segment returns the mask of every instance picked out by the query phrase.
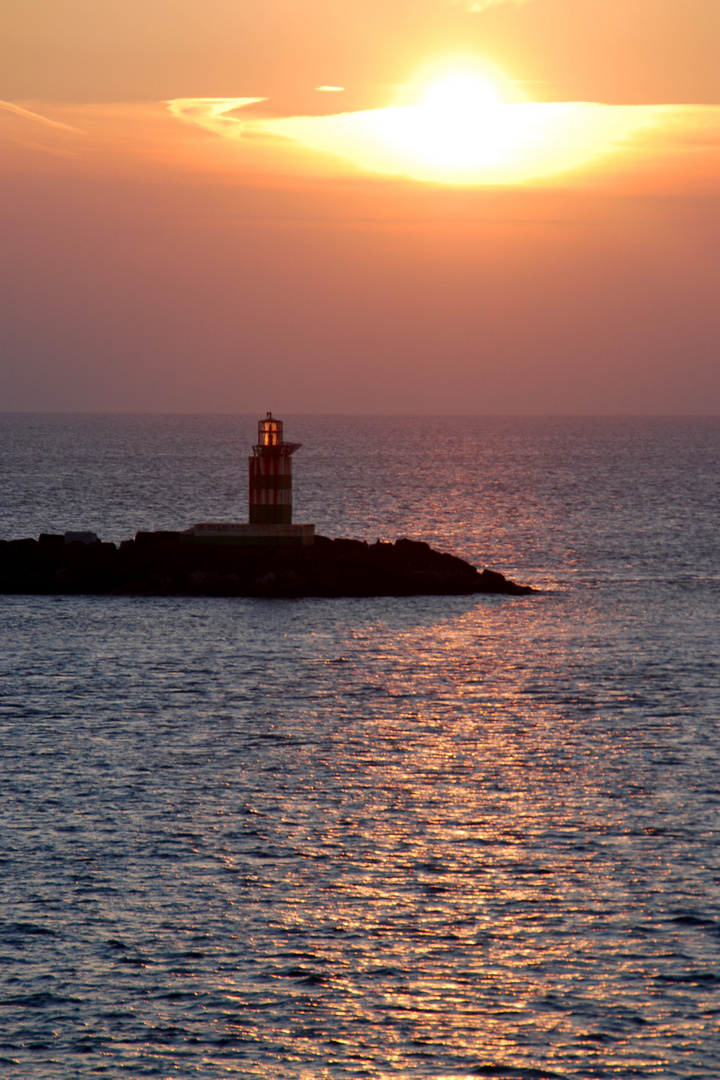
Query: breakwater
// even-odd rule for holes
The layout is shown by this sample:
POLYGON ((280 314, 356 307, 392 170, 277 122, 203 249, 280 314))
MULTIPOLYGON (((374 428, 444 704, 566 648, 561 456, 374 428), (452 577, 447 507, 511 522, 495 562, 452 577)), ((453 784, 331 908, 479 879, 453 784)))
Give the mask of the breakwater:
POLYGON ((520 585, 489 569, 480 572, 469 563, 453 555, 436 551, 426 543, 401 538, 391 543, 317 537, 309 547, 200 542, 185 532, 142 532, 118 545, 64 535, 41 534, 38 539, 0 541, 0 593, 311 597, 453 595, 484 593, 523 595, 534 591, 530 586, 520 585))

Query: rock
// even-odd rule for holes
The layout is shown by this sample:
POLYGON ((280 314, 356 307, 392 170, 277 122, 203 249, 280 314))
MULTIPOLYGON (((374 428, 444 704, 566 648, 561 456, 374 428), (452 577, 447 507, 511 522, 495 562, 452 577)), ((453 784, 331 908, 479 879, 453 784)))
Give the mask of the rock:
POLYGON ((498 572, 485 569, 481 573, 462 559, 432 549, 427 543, 402 538, 393 543, 317 537, 310 547, 219 545, 189 538, 186 533, 168 532, 138 533, 134 540, 123 541, 118 551, 114 544, 101 543, 94 534, 69 532, 60 537, 42 533, 41 538, 0 542, 0 593, 91 593, 96 594, 303 597, 455 595, 482 593, 524 595, 535 590, 511 581, 498 572))
POLYGON ((98 541, 98 537, 94 532, 88 531, 69 531, 64 534, 64 544, 77 543, 81 543, 87 545, 98 541))

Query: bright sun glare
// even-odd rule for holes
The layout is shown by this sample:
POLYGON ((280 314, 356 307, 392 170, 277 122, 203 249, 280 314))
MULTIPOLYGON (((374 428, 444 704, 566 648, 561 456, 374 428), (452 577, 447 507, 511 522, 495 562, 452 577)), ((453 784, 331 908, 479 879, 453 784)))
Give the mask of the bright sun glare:
POLYGON ((385 109, 378 118, 387 142, 417 161, 454 171, 492 164, 504 151, 514 134, 505 112, 498 92, 492 82, 470 73, 461 72, 448 75, 430 84, 418 106, 385 109))
POLYGON ((258 99, 179 99, 168 104, 172 111, 225 137, 244 139, 247 135, 280 136, 285 145, 289 139, 305 149, 340 158, 360 169, 425 181, 462 185, 524 183, 583 167, 614 151, 624 141, 658 122, 654 111, 577 102, 537 103, 526 100, 504 76, 471 67, 450 69, 432 79, 425 78, 406 88, 404 102, 384 108, 329 115, 247 119, 229 114, 258 99))
POLYGON ((489 109, 496 108, 500 103, 500 97, 494 85, 488 80, 466 73, 447 75, 430 86, 424 98, 423 105, 426 110, 444 116, 454 114, 470 119, 489 109))

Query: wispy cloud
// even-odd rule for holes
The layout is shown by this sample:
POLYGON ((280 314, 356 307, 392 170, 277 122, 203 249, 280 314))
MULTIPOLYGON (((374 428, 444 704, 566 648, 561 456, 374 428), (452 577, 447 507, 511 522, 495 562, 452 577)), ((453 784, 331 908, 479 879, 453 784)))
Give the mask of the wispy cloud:
POLYGON ((661 129, 669 114, 665 107, 607 106, 589 103, 543 103, 499 104, 485 114, 456 118, 451 110, 436 116, 428 106, 397 107, 331 115, 261 118, 234 114, 253 99, 179 99, 166 103, 172 115, 241 144, 273 137, 305 154, 321 154, 327 169, 333 159, 353 169, 426 181, 469 185, 526 183, 591 166, 619 151, 642 132, 661 129))
POLYGON ((78 134, 85 134, 79 129, 71 126, 51 119, 42 115, 23 108, 10 102, 0 100, 0 110, 5 111, 25 119, 33 120, 53 128, 78 134))
POLYGON ((238 121, 228 114, 245 106, 266 101, 263 97, 240 97, 231 99, 221 98, 192 98, 174 99, 166 102, 167 109, 175 116, 186 121, 195 122, 219 134, 227 134, 236 135, 238 131, 238 121))

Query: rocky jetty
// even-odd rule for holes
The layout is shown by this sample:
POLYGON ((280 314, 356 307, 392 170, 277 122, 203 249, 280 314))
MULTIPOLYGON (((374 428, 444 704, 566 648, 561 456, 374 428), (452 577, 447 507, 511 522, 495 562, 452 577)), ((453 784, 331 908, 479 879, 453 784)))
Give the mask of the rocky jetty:
POLYGON ((51 594, 182 595, 199 596, 320 597, 494 594, 523 595, 535 591, 486 568, 481 572, 460 558, 433 550, 428 544, 404 539, 389 543, 318 537, 308 547, 203 543, 181 532, 139 532, 134 539, 115 544, 102 542, 88 533, 43 534, 37 539, 0 541, 0 593, 51 594))

